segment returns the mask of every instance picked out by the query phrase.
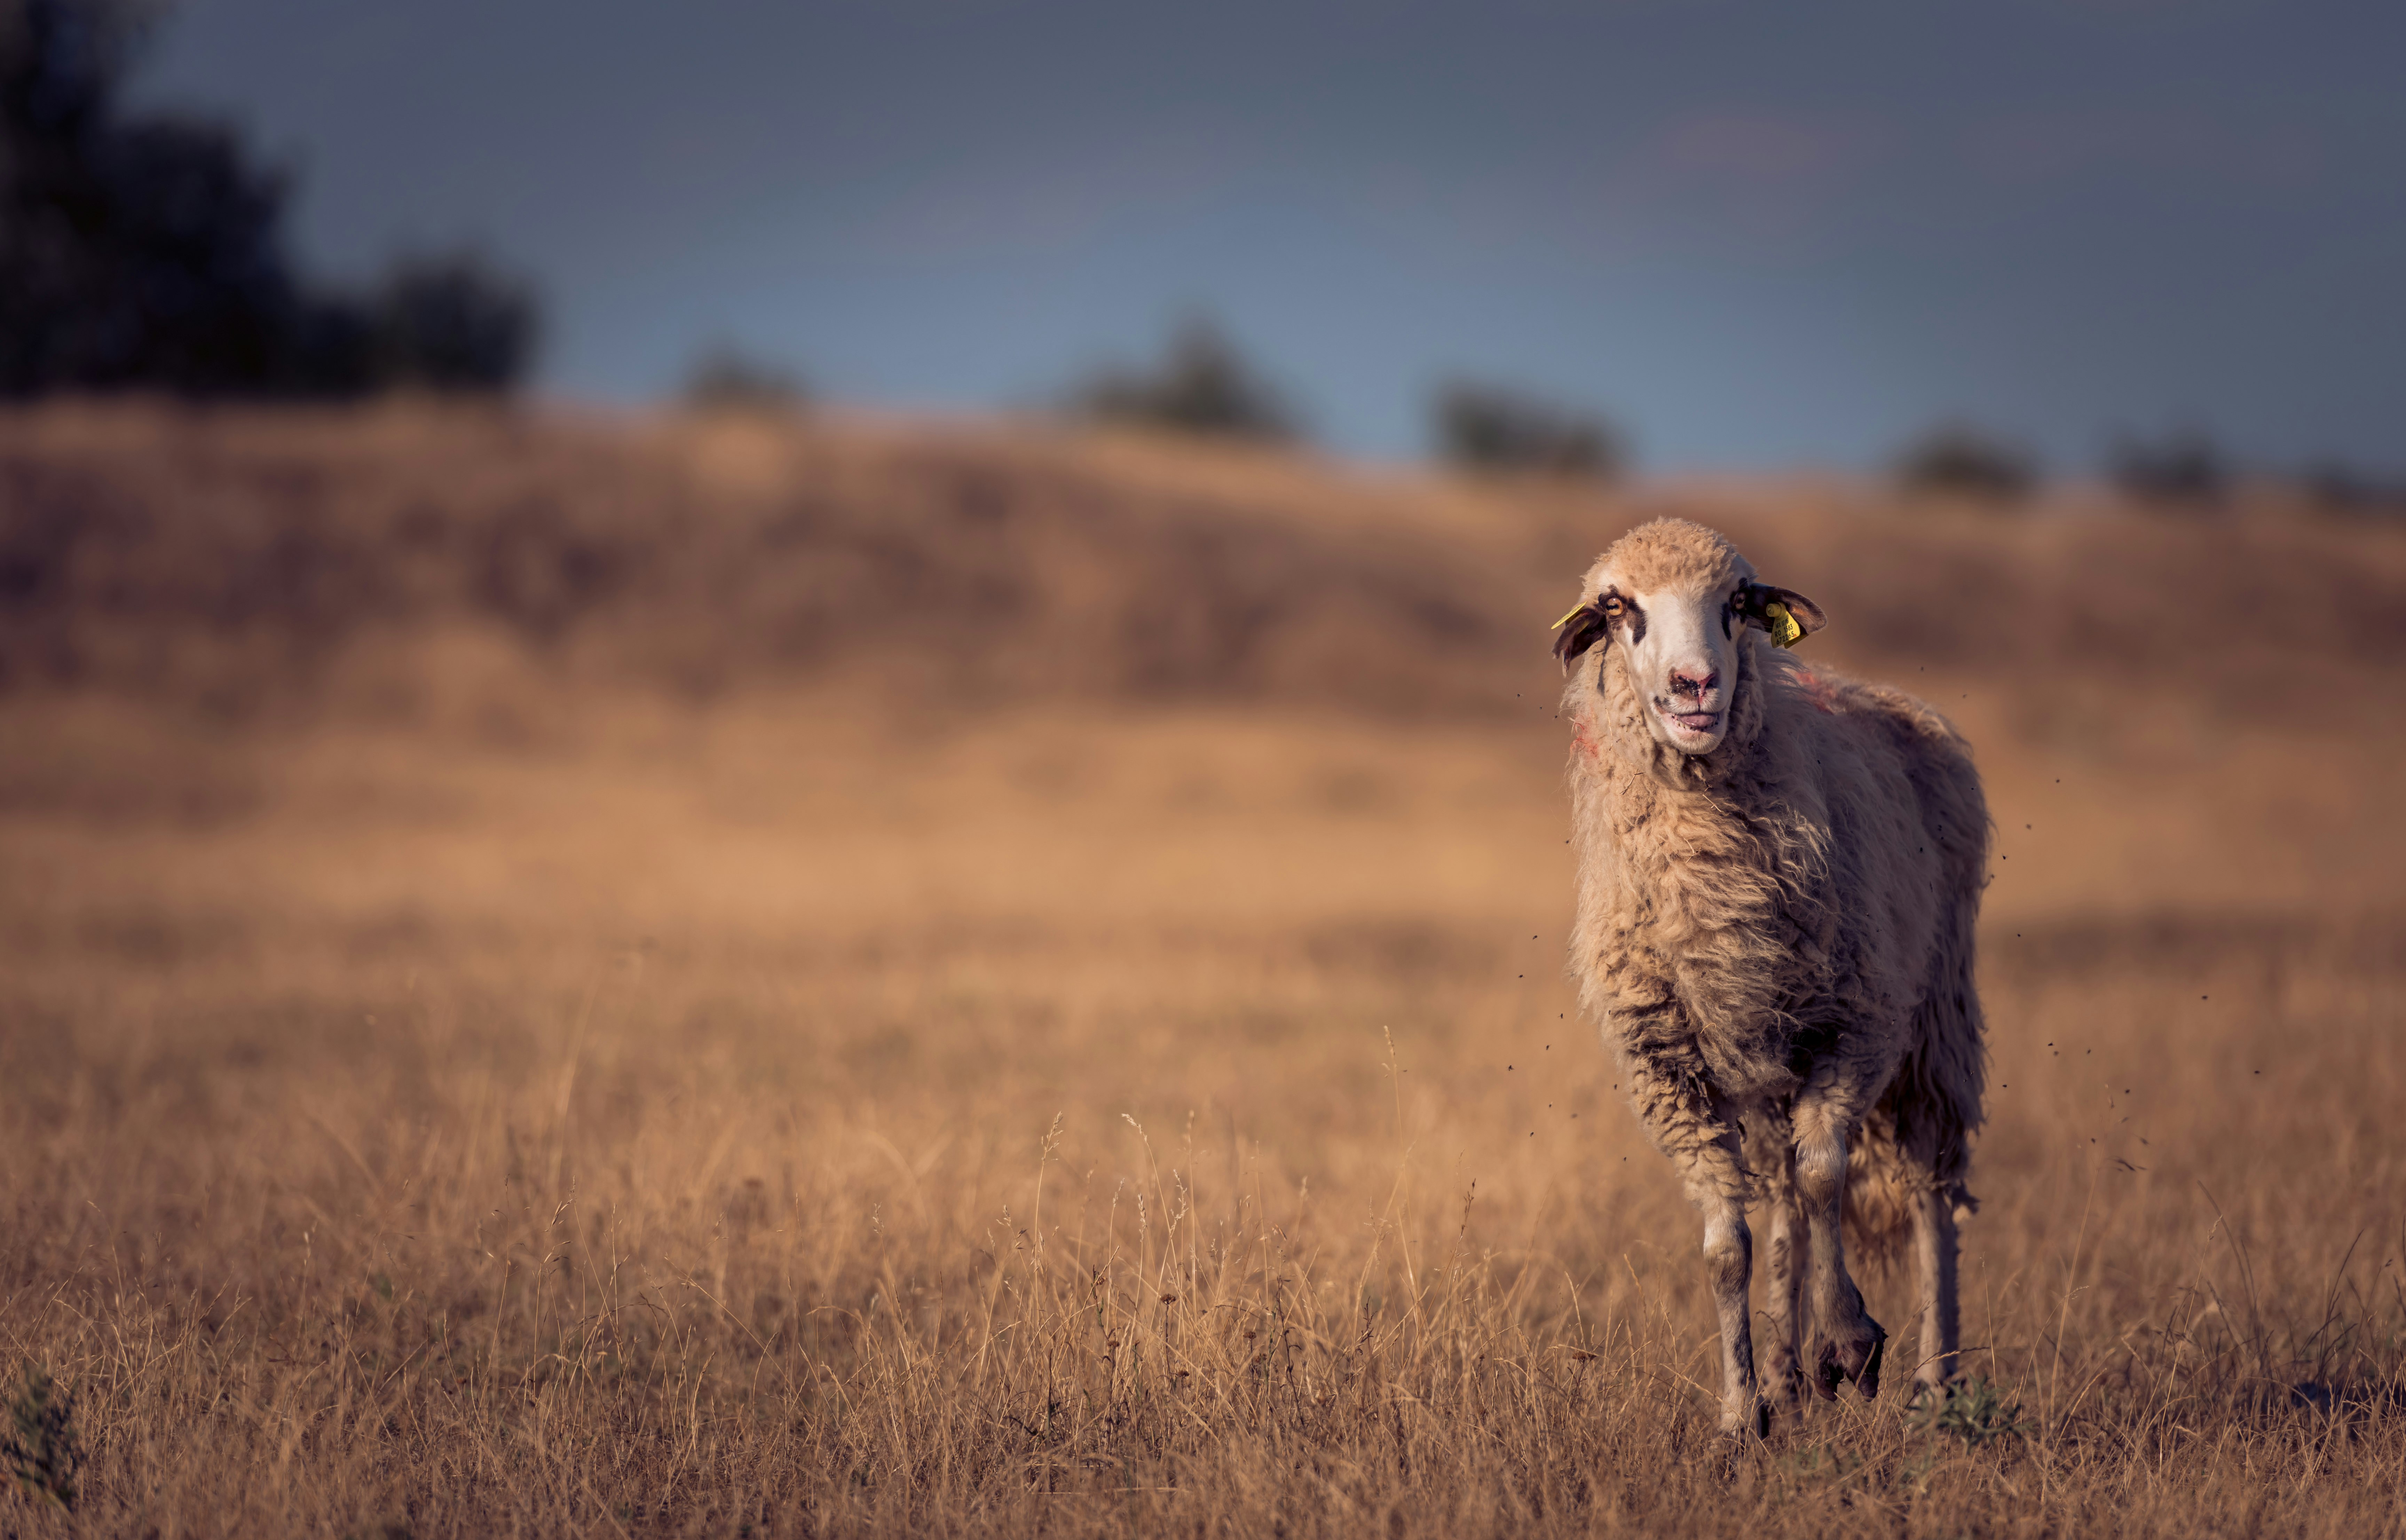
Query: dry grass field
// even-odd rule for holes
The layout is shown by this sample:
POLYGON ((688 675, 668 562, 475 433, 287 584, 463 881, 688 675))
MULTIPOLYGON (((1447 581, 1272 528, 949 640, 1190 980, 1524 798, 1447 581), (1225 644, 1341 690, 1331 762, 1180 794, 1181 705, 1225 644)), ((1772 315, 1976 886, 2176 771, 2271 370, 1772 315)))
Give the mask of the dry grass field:
MULTIPOLYGON (((191 416, 127 407, 0 418, 0 1384, 17 1492, 0 1498, 0 1532, 35 1535, 1015 1534, 2366 1535, 2400 1533, 2406 1495, 2406 530, 2259 506, 2194 515, 2055 502, 2018 514, 1906 504, 1836 484, 1656 487, 1633 495, 1437 478, 1036 431, 432 414, 191 416), (1970 1390, 1942 1409, 1843 1394, 1734 1452, 1714 1435, 1714 1332, 1691 1217, 1631 1119, 1562 975, 1570 865, 1546 629, 1580 566, 1621 527, 1663 508, 1710 518, 1833 616, 1816 656, 1920 688, 1973 737, 2000 828, 1982 958, 1994 1065, 1963 1273, 1970 1390)), ((1906 1280, 1872 1277, 1872 1309, 1903 1340, 1906 1280)))

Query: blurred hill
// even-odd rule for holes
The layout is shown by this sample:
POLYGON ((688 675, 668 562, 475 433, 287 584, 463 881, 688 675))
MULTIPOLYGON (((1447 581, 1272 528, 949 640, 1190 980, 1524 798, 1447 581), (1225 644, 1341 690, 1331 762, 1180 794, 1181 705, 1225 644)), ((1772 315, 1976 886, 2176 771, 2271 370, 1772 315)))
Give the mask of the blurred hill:
MULTIPOLYGON (((2078 1386, 2059 1448, 2149 1448, 2171 1396, 2201 1431, 2146 1464, 2068 1466, 2118 1517, 2130 1491, 2207 1491, 2234 1448, 2290 1460, 2325 1514, 2375 1512, 2395 1464, 2369 1410, 2360 1464, 2316 1475, 2324 1408, 2272 1422, 2257 1390, 2304 1382, 2359 1407, 2397 1381, 2375 1250, 2398 1194, 2402 531, 2238 504, 2212 514, 2035 499, 2017 509, 1797 480, 1611 490, 1557 475, 1375 473, 1280 450, 1054 429, 855 423, 747 403, 741 410, 606 420, 419 403, 346 412, 55 405, 0 424, 0 1123, 21 1133, 0 1169, 23 1356, 95 1395, 86 1527, 163 1533, 189 1513, 259 1513, 225 1533, 365 1533, 400 1511, 485 1533, 499 1491, 570 1533, 612 1511, 542 1493, 656 1504, 671 1478, 904 1506, 899 1482, 775 1485, 861 1458, 854 1429, 919 1419, 988 1463, 912 1513, 982 1513, 1066 1446, 985 1445, 999 1406, 1042 1413, 1053 1363, 1099 1366, 1092 1429, 1139 1382, 1102 1333, 1168 1321, 1143 1362, 1247 1341, 1224 1304, 1289 1277, 1311 1339, 1394 1357, 1310 1360, 1278 1404, 1422 1393, 1488 1363, 1615 1351, 1564 1407, 1477 1390, 1400 1468, 1450 1472, 1452 1446, 1560 1454, 1559 1427, 1672 1429, 1585 1468, 1671 1469, 1709 1433, 1710 1311, 1686 1212, 1562 976, 1574 886, 1548 629, 1592 553, 1631 520, 1675 509, 1714 520, 1833 617, 1804 654, 1902 682, 1949 713, 1974 744, 1996 829, 1980 945, 1993 1075, 1965 1273, 1968 1336, 2015 1396, 2078 1386), (1041 1331, 979 1337, 1013 1279, 1054 1279, 1041 1331), (563 1450, 569 1476, 467 1480, 499 1447, 563 1450), (801 1423, 818 1442, 629 1437, 680 1417, 744 1434, 801 1423), (634 1325, 548 1378, 616 1298, 634 1325), (876 1320, 909 1354, 803 1322, 876 1320), (1422 1296, 1451 1346, 1402 1335, 1422 1296)), ((1210 1361, 1173 1420, 1258 1464, 1210 1466, 1189 1491, 1260 1491, 1325 1431, 1273 1432, 1221 1388, 1256 1383, 1257 1357, 1210 1361)), ((1911 1500, 1936 1527, 1971 1527, 2011 1496, 1966 1483, 1911 1500)), ((1846 1411, 1845 1430, 1914 1437, 1891 1402, 1846 1411)), ((1865 1279, 1886 1321, 1911 1321, 1904 1277, 1865 1279)))
POLYGON ((615 421, 419 402, 356 411, 60 404, 0 416, 0 687, 16 692, 92 688, 228 711, 350 702, 405 712, 414 677, 475 653, 549 681, 603 681, 689 698, 859 677, 944 705, 1046 698, 1273 702, 1415 715, 1507 712, 1550 692, 1545 629, 1587 560, 1627 525, 1669 511, 1724 527, 1769 576, 1814 595, 1834 617, 1817 652, 1878 674, 1932 669, 2008 687, 2051 713, 2112 719, 2170 691, 2219 715, 2333 729, 2399 698, 2406 634, 2406 529, 2265 511, 2206 517, 2050 504, 2013 516, 1920 505, 1835 484, 1748 482, 1620 491, 1576 483, 1375 474, 1295 454, 1034 428, 907 426, 710 413, 615 421))

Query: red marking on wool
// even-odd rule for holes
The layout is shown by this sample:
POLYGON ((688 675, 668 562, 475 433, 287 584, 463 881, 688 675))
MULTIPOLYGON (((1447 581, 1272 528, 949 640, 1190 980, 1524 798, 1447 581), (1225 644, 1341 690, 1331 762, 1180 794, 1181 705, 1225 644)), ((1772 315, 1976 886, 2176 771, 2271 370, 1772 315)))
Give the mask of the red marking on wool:
POLYGON ((1819 676, 1808 671, 1799 670, 1793 676, 1808 701, 1825 714, 1834 714, 1837 706, 1834 687, 1819 676))
POLYGON ((1574 743, 1592 759, 1601 759, 1600 745, 1590 736, 1585 722, 1574 721, 1574 743))

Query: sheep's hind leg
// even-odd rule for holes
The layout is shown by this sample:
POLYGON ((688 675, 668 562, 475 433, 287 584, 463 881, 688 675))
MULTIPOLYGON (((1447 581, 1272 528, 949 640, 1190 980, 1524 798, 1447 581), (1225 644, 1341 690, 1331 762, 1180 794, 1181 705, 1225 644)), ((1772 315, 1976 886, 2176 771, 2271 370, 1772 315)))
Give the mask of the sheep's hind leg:
POLYGON ((1887 1335, 1865 1309, 1860 1292, 1845 1266, 1840 1222, 1847 1177, 1847 1136, 1851 1120, 1829 1103, 1800 1104, 1796 1111, 1795 1183, 1806 1222, 1810 1257, 1809 1297, 1819 1341, 1813 1381, 1823 1398, 1833 1398, 1839 1382, 1852 1380, 1866 1399, 1876 1396, 1887 1335))
POLYGON ((1958 1237, 1952 1197, 1932 1184, 1918 1194, 1912 1212, 1913 1235, 1922 1317, 1920 1360, 1915 1373, 1917 1391, 1939 1392, 1955 1378, 1960 1339, 1958 1303, 1958 1237))

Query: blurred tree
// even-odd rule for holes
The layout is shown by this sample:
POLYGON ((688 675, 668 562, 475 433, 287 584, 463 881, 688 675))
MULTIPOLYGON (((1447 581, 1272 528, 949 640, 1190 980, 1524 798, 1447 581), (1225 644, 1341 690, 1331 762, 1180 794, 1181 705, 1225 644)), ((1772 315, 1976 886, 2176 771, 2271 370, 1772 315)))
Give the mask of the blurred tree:
POLYGON ((530 283, 502 272, 477 252, 464 250, 444 254, 405 257, 396 261, 373 294, 369 306, 375 374, 379 382, 443 391, 496 391, 510 389, 523 378, 539 337, 539 310, 530 283))
POLYGON ((2326 461, 2309 466, 2296 475, 2296 485, 2315 505, 2330 511, 2351 513, 2406 514, 2406 479, 2383 475, 2342 461, 2326 461))
POLYGON ((1933 427, 1908 445, 1897 459, 1894 473, 1899 483, 1909 491, 2004 502, 2025 499, 2038 485, 2040 471, 2035 457, 2026 449, 1966 423, 1949 422, 1933 427))
POLYGON ((286 187, 278 174, 248 164, 236 135, 223 125, 170 117, 120 124, 112 107, 126 69, 147 33, 151 11, 114 0, 0 0, 0 393, 21 395, 53 387, 157 383, 178 389, 263 387, 278 370, 276 338, 293 290, 281 258, 278 230, 286 187))
POLYGON ((1071 393, 1070 405, 1078 413, 1099 420, 1132 423, 1192 432, 1275 442, 1299 436, 1299 418, 1280 389, 1243 359, 1219 326, 1209 318, 1198 317, 1182 323, 1172 336, 1160 361, 1148 370, 1103 369, 1071 393))
POLYGON ((1574 412, 1517 390, 1476 382, 1453 381, 1439 388, 1432 401, 1432 430, 1439 456, 1456 466, 1478 471, 1517 470, 1614 479, 1625 471, 1628 457, 1621 435, 1602 417, 1574 412))
POLYGON ((189 394, 351 394, 403 381, 441 389, 506 388, 523 375, 533 347, 536 312, 531 292, 470 258, 399 263, 377 293, 363 299, 315 291, 297 276, 286 253, 283 219, 290 182, 282 170, 259 163, 236 129, 222 121, 175 114, 122 119, 116 103, 127 71, 148 36, 159 7, 137 0, 0 0, 0 397, 66 389, 160 388, 189 394))
POLYGON ((682 394, 686 404, 699 409, 790 413, 807 404, 809 392, 792 372, 751 355, 723 341, 704 349, 689 370, 682 394))
POLYGON ((2217 502, 2227 495, 2233 475, 2229 462, 2216 442, 2200 430, 2174 430, 2158 439, 2125 436, 2115 442, 2107 456, 2108 477, 2128 496, 2151 502, 2199 505, 2217 502))

